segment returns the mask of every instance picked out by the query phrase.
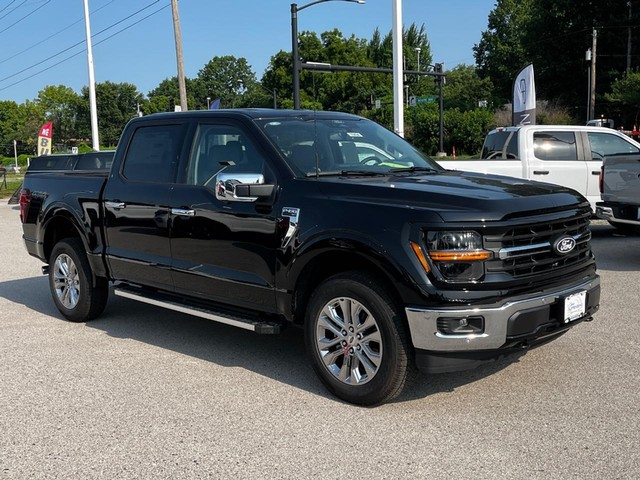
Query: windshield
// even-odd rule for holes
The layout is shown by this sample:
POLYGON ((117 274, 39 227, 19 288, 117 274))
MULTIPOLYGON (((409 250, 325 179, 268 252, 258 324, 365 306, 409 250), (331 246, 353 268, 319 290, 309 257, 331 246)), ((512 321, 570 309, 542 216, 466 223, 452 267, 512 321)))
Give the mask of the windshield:
POLYGON ((280 150, 293 170, 300 176, 343 174, 348 173, 359 173, 384 174, 402 169, 428 169, 441 170, 440 166, 412 146, 400 137, 372 121, 360 118, 333 119, 319 118, 289 118, 291 119, 263 120, 257 122, 270 139, 280 150))

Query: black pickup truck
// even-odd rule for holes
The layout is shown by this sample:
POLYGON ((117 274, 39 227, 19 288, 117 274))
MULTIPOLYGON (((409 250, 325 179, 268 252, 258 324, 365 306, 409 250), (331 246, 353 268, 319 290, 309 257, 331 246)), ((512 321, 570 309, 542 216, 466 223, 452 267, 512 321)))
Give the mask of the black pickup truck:
POLYGON ((380 404, 398 395, 416 366, 425 373, 458 371, 553 340, 581 321, 589 320, 599 307, 600 282, 590 244, 590 203, 571 189, 512 178, 445 170, 396 135, 366 119, 342 113, 248 109, 188 112, 153 115, 132 120, 123 131, 110 171, 28 171, 19 203, 27 252, 45 262, 53 299, 64 318, 86 322, 104 310, 111 284, 116 295, 266 334, 277 333, 288 324, 303 326, 308 355, 318 376, 329 390, 346 401, 366 405, 380 404))

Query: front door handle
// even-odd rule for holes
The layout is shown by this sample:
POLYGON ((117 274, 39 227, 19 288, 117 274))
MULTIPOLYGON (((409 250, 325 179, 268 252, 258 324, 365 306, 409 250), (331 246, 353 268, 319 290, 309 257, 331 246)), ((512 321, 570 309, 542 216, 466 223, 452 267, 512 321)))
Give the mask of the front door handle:
POLYGON ((545 171, 537 170, 532 172, 534 173, 532 174, 537 175, 548 175, 549 173, 549 171, 545 171))
POLYGON ((191 217, 195 216, 195 210, 189 209, 172 208, 171 210, 171 214, 179 216, 187 216, 191 217))
POLYGON ((600 170, 596 170, 598 171, 593 171, 591 172, 593 176, 594 175, 599 176, 600 174, 600 170))
POLYGON ((118 209, 122 209, 126 207, 126 205, 124 202, 112 201, 105 201, 105 206, 108 208, 118 209))

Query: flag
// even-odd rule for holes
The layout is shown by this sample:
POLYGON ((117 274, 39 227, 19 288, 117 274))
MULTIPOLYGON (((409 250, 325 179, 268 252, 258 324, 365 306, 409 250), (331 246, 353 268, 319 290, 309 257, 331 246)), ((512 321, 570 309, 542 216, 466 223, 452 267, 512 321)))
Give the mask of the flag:
POLYGON ((218 98, 219 99, 215 99, 213 103, 210 105, 209 109, 213 110, 214 109, 219 109, 220 107, 221 100, 218 98))
POLYGON ((52 132, 52 122, 46 122, 40 129, 38 136, 38 145, 37 152, 38 156, 47 155, 51 154, 52 132))
POLYGON ((533 64, 529 64, 518 74, 514 82, 513 93, 513 104, 512 125, 536 125, 536 99, 533 64))

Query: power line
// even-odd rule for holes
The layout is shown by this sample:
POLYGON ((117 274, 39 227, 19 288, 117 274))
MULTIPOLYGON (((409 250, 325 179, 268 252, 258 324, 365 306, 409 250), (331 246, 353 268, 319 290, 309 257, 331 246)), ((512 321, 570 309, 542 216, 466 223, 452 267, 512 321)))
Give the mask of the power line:
MULTIPOLYGON (((58 35, 78 23, 82 22, 85 18, 81 18, 66 26, 60 30, 37 42, 23 50, 18 52, 11 56, 4 59, 5 60, 0 60, 0 65, 38 46, 44 42, 58 35)), ((110 0, 109 2, 95 10, 91 15, 95 14, 116 0, 110 0)))
POLYGON ((52 0, 46 0, 45 2, 38 7, 33 10, 29 13, 22 17, 18 20, 4 29, 0 30, 0 34, 5 32, 6 31, 19 23, 23 20, 27 18, 37 11, 39 10, 48 4, 52 0))
MULTIPOLYGON (((14 11, 19 8, 27 2, 29 0, 24 0, 22 3, 15 7, 7 13, 1 17, 0 16, 0 20, 4 19, 5 17, 9 15, 14 11)), ((3 11, 16 1, 14 0, 13 0, 1 11, 3 11)))
MULTIPOLYGON (((106 38, 94 44, 94 45, 98 45, 123 32, 147 19, 165 9, 170 6, 168 4, 164 6, 144 17, 135 22, 130 25, 125 27, 106 38)), ((29 78, 33 77, 51 69, 85 52, 86 48, 82 50, 69 56, 62 60, 31 75, 29 78)), ((24 81, 24 78, 4 87, 0 88, 0 91, 3 91, 24 81)))
POLYGON ((12 5, 15 1, 16 0, 11 0, 10 3, 0 10, 0 14, 2 12, 12 5))
MULTIPOLYGON (((86 42, 86 38, 52 55, 29 66, 17 72, 2 78, 0 78, 0 83, 5 81, 40 65, 45 62, 54 58, 86 42)), ((95 37, 116 26, 141 12, 152 6, 161 0, 156 0, 139 10, 118 21, 114 23, 102 30, 92 35, 91 38, 95 37)))

